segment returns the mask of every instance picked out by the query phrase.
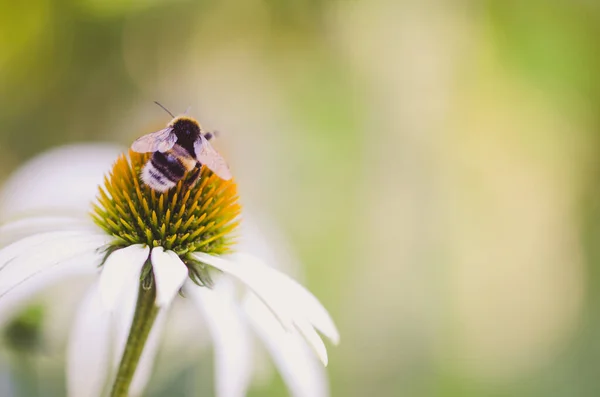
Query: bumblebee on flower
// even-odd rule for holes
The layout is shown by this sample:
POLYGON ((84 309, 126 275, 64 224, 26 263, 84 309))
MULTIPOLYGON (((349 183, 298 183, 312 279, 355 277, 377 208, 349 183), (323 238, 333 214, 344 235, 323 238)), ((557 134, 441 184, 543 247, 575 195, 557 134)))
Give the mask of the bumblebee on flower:
MULTIPOLYGON (((17 292, 21 286, 43 278, 59 278, 65 270, 82 267, 96 270, 98 279, 89 290, 78 311, 69 342, 68 354, 67 389, 70 397, 99 397, 110 391, 110 396, 136 396, 142 393, 151 370, 157 337, 164 323, 164 314, 181 290, 184 299, 191 299, 206 310, 206 303, 224 295, 216 292, 226 290, 227 299, 235 300, 235 283, 241 284, 256 297, 255 304, 268 309, 261 312, 265 321, 277 321, 285 334, 303 338, 323 363, 327 365, 327 352, 317 330, 337 344, 339 337, 337 330, 327 312, 313 295, 295 281, 245 253, 235 252, 235 237, 241 217, 236 185, 220 155, 214 150, 201 130, 191 149, 179 144, 179 136, 173 132, 180 118, 176 118, 166 129, 137 141, 132 150, 118 158, 102 185, 88 221, 76 221, 72 218, 39 216, 20 219, 0 227, 0 233, 13 233, 24 237, 0 249, 0 300, 17 292), (112 320, 124 324, 116 345, 112 345, 108 332, 98 332, 98 324, 109 328, 112 320), (164 165, 179 162, 186 172, 168 173, 164 165), (148 184, 149 167, 159 169, 165 178, 159 180, 155 175, 148 184), (193 168, 183 163, 192 159, 196 161, 193 168), (87 354, 82 356, 81 351, 85 345, 87 354), (94 346, 93 354, 89 354, 89 346, 94 346)), ((237 385, 235 379, 218 379, 216 391, 220 397, 242 396, 245 389, 237 385)), ((221 357, 220 361, 236 361, 234 352, 221 357)))

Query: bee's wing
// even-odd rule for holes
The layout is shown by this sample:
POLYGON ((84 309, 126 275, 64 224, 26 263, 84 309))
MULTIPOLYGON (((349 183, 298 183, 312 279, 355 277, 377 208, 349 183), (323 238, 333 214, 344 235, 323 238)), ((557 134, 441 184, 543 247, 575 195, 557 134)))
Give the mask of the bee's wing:
POLYGON ((158 151, 165 152, 172 148, 175 144, 177 140, 177 136, 171 131, 173 131, 171 127, 166 128, 143 136, 134 141, 131 147, 132 150, 139 153, 154 152, 158 151))
POLYGON ((195 153, 198 161, 207 167, 223 180, 228 180, 232 178, 232 175, 224 158, 214 149, 203 135, 200 135, 200 139, 195 142, 194 147, 195 153))

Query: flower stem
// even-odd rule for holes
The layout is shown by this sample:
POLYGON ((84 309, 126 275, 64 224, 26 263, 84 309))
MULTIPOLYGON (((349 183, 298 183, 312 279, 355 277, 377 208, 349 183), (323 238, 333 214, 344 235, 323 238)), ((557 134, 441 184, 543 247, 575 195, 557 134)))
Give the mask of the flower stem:
POLYGON ((123 354, 120 363, 116 377, 110 396, 113 397, 127 397, 129 388, 131 383, 148 337, 153 325, 159 310, 155 303, 156 294, 155 283, 148 289, 144 288, 141 281, 140 283, 138 297, 133 320, 123 354))

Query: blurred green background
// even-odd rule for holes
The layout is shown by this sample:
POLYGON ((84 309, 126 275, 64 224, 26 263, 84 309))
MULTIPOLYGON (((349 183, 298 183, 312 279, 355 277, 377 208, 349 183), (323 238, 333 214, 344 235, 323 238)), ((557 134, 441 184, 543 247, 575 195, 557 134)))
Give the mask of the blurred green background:
MULTIPOLYGON (((199 1, 35 0, 24 2, 0 0, 0 182, 24 161, 52 146, 84 141, 109 141, 125 145, 170 118, 152 102, 156 99, 177 114, 188 108, 207 128, 222 131, 217 147, 226 155, 239 182, 243 201, 254 208, 269 209, 305 266, 306 284, 329 308, 340 329, 343 343, 330 349, 331 396, 341 396, 596 396, 600 394, 600 235, 600 116, 600 3, 593 1, 427 1, 360 0, 350 1, 300 0, 199 1)), ((60 395, 62 374, 38 369, 39 384, 32 382, 29 353, 2 353, 5 370, 30 387, 22 396, 60 395)), ((255 386, 252 396, 285 396, 282 380, 255 386)), ((150 386, 149 396, 178 395, 176 383, 150 386)), ((211 390, 210 372, 200 384, 211 390)))

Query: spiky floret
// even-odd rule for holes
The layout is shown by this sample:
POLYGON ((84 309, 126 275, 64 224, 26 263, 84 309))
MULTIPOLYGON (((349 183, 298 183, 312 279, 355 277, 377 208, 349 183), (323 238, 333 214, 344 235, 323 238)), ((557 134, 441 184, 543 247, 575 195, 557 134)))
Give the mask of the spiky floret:
POLYGON ((194 262, 188 257, 188 253, 199 252, 220 255, 228 252, 234 242, 236 229, 239 223, 240 206, 238 202, 237 187, 233 180, 224 181, 203 166, 200 181, 195 185, 188 188, 183 179, 173 188, 164 193, 156 192, 141 182, 140 173, 150 156, 129 151, 128 157, 124 155, 120 156, 100 187, 97 202, 93 207, 92 216, 96 224, 116 238, 106 252, 134 244, 143 244, 152 247, 162 246, 166 250, 175 251, 190 269, 190 276, 193 276, 193 269, 202 266, 194 262))

